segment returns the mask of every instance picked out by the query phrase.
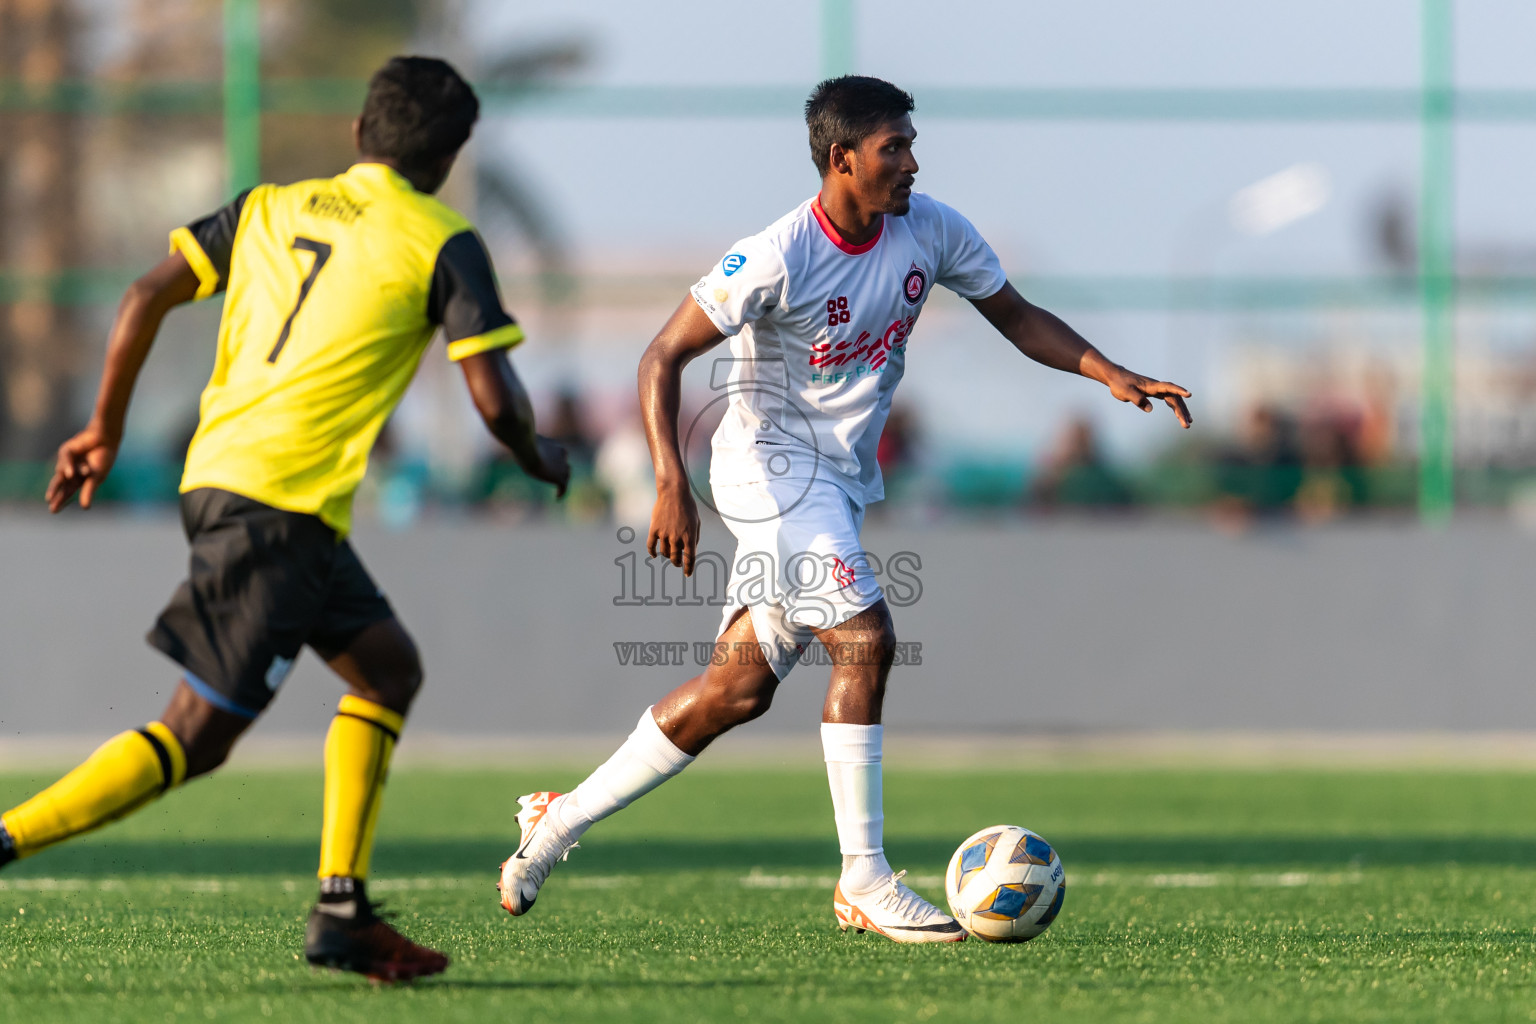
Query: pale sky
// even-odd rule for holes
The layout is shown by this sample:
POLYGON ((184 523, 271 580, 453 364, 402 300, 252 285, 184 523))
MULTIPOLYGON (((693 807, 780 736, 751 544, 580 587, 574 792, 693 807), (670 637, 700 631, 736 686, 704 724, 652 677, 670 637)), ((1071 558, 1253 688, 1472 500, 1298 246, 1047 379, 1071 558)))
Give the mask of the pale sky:
MULTIPOLYGON (((1389 191, 1412 196, 1419 175, 1420 135, 1415 123, 1236 123, 976 121, 923 116, 924 86, 1068 88, 1415 88, 1420 74, 1419 4, 1398 0, 1205 0, 1026 2, 865 0, 856 7, 855 70, 893 79, 917 96, 919 187, 956 207, 978 224, 1013 274, 1108 275, 1226 274, 1345 275, 1379 272, 1368 238, 1369 214, 1389 191), (1325 168, 1331 191, 1321 211, 1262 238, 1245 237, 1227 224, 1226 205, 1238 189, 1301 162, 1325 168)), ((724 102, 710 119, 555 118, 533 111, 491 118, 480 133, 483 156, 513 160, 549 202, 583 262, 598 267, 663 266, 701 272, 737 238, 757 231, 816 190, 799 120, 738 118, 724 102)), ((725 85, 811 86, 821 75, 820 6, 812 0, 760 5, 684 2, 476 2, 466 6, 476 55, 488 56, 521 42, 581 33, 593 41, 594 61, 571 80, 609 85, 662 84, 708 90, 725 85)), ((1037 451, 1075 410, 1091 414, 1121 455, 1141 455, 1173 439, 1168 423, 1144 421, 1083 383, 1027 366, 967 310, 934 308, 919 326, 902 389, 940 443, 1005 454, 1037 451)), ((1234 343, 1259 335, 1316 344, 1358 327, 1301 315, 1231 314, 1171 317, 1161 312, 1097 313, 1059 310, 1117 360, 1193 387, 1204 427, 1236 414, 1230 371, 1234 343)), ((1459 241, 1467 249, 1536 252, 1536 124, 1481 124, 1459 129, 1456 195, 1459 241)), ((1528 42, 1536 36, 1536 3, 1459 0, 1456 27, 1457 82, 1468 88, 1536 89, 1528 42)), ((624 391, 634 357, 659 323, 640 318, 607 334, 621 355, 528 352, 521 357, 536 379, 576 376, 624 391)), ((1413 318, 1367 316, 1361 331, 1407 367, 1417 358, 1413 318)), ((1536 319, 1519 309, 1505 335, 1536 337, 1536 319)))
MULTIPOLYGON (((855 70, 892 79, 915 93, 919 187, 964 212, 992 243, 1017 281, 1032 275, 1351 275, 1378 272, 1367 235, 1370 213, 1387 193, 1414 195, 1422 150, 1417 124, 967 120, 924 114, 925 89, 943 86, 1018 88, 1415 88, 1420 73, 1419 4, 1403 0, 1072 0, 856 1, 855 70), (1325 170, 1329 195, 1321 210, 1261 238, 1232 229, 1226 207, 1238 190, 1300 163, 1325 170)), ((562 117, 534 108, 490 111, 475 135, 478 159, 517 167, 566 236, 580 265, 596 269, 699 275, 740 237, 758 231, 815 191, 817 184, 799 118, 741 118, 724 98, 709 118, 562 117)), ((457 0, 462 34, 424 41, 473 69, 512 47, 578 35, 590 41, 593 60, 568 78, 577 84, 677 86, 705 95, 729 86, 775 86, 803 96, 822 74, 820 3, 808 0, 759 5, 663 0, 457 0)), ((1073 413, 1089 413, 1121 457, 1141 457, 1177 438, 1170 419, 1149 419, 1111 401, 1095 385, 1028 365, 963 304, 935 301, 916 330, 901 392, 939 448, 1014 459, 1040 451, 1073 413)), ((1291 345, 1297 352, 1363 340, 1410 370, 1419 345, 1413 314, 1093 312, 1057 305, 1055 309, 1119 362, 1193 387, 1199 427, 1228 426, 1243 396, 1234 372, 1246 345, 1291 345)), ((682 288, 648 308, 579 311, 563 318, 521 308, 532 338, 515 358, 537 394, 573 382, 610 405, 631 401, 635 363, 682 288)), ((1456 202, 1459 245, 1467 252, 1536 253, 1535 123, 1470 124, 1457 132, 1456 202)), ((1467 88, 1536 90, 1536 4, 1499 0, 1457 0, 1457 82, 1467 88)), ((460 385, 436 368, 402 414, 433 422, 463 403, 460 385)), ((1494 327, 1507 346, 1533 348, 1536 311, 1509 306, 1494 327)), ((487 232, 503 266, 517 266, 518 244, 491 223, 487 232)))

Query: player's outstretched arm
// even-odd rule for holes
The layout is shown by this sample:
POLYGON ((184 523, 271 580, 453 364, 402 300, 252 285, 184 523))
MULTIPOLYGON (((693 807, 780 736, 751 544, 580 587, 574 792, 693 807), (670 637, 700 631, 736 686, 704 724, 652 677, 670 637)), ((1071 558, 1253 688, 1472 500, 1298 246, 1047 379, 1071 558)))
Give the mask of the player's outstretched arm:
POLYGON ((523 470, 534 478, 555 485, 557 500, 564 495, 569 482, 570 472, 565 449, 557 443, 536 434, 532 404, 504 349, 496 349, 461 359, 460 364, 475 405, 489 431, 509 449, 523 470))
POLYGON ((94 413, 86 428, 64 443, 58 451, 55 472, 44 495, 51 512, 59 513, 78 492, 82 508, 90 508, 96 491, 112 468, 122 437, 126 415, 136 380, 166 313, 175 306, 192 301, 198 291, 199 279, 180 252, 173 253, 129 286, 122 299, 111 332, 94 413))
POLYGON ((648 554, 667 558, 687 575, 692 575, 700 527, 698 512, 691 492, 678 435, 682 370, 690 361, 719 343, 725 337, 690 295, 684 299, 643 354, 638 373, 640 406, 655 471, 658 494, 647 539, 648 554))
POLYGON ((1010 284, 1004 284, 1003 288, 988 298, 972 301, 981 314, 1022 353, 1035 361, 1059 370, 1080 374, 1105 384, 1116 398, 1148 412, 1154 411, 1154 399, 1161 399, 1171 408, 1181 425, 1187 429, 1193 422, 1185 400, 1191 393, 1179 385, 1139 375, 1111 361, 1061 319, 1024 299, 1010 284))

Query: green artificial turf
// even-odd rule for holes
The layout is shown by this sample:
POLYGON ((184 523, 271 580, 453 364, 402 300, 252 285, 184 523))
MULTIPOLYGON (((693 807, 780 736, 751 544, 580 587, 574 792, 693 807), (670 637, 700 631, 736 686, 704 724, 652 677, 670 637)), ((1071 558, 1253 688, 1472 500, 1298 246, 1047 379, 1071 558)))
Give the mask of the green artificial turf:
MULTIPOLYGON (((1068 869, 1069 891, 1061 918, 1031 944, 912 947, 836 932, 829 904, 837 855, 823 776, 817 771, 711 771, 704 764, 595 830, 555 875, 531 916, 513 921, 495 903, 496 867, 510 850, 517 793, 575 782, 570 773, 398 770, 380 825, 373 885, 410 936, 447 950, 456 961, 444 977, 393 988, 309 969, 298 960, 319 824, 318 775, 235 771, 191 786, 124 823, 0 872, 0 1019, 11 1021, 277 1020, 282 1021, 971 1021, 1503 1021, 1536 1019, 1536 776, 1515 773, 1111 770, 974 774, 890 772, 887 777, 888 852, 930 898, 943 900, 939 876, 955 844, 978 828, 1003 821, 1030 826, 1055 843, 1068 869)), ((30 792, 41 779, 0 775, 0 807, 30 792)))

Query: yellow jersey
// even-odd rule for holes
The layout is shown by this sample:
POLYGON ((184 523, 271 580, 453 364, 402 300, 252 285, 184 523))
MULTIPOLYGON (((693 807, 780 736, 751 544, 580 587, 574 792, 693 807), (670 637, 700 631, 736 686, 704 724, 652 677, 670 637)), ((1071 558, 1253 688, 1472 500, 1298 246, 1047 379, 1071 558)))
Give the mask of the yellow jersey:
POLYGON ((182 253, 199 278, 198 299, 226 290, 214 371, 201 399, 199 425, 189 449, 180 490, 219 487, 278 508, 317 516, 344 537, 350 530, 352 503, 377 435, 403 395, 437 326, 444 329, 451 361, 519 343, 524 332, 502 308, 486 249, 465 218, 382 163, 358 163, 336 178, 255 187, 206 218, 171 233, 171 251, 182 253))

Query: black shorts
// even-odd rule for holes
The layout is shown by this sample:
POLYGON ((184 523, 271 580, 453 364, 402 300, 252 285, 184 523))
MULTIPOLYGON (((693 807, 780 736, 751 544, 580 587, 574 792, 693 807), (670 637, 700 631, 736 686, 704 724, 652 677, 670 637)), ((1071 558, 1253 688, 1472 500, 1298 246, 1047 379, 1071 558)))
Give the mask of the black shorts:
POLYGON ((148 642, 187 669, 189 685, 218 708, 253 719, 270 703, 306 643, 327 661, 341 653, 363 628, 393 616, 393 610, 350 546, 316 516, 278 509, 234 493, 215 489, 196 489, 181 495, 181 515, 191 549, 189 578, 182 583, 148 635, 148 642))

